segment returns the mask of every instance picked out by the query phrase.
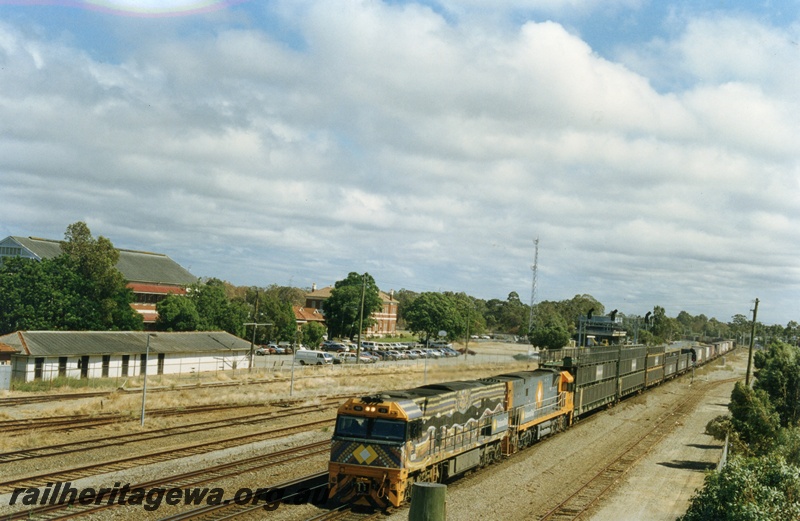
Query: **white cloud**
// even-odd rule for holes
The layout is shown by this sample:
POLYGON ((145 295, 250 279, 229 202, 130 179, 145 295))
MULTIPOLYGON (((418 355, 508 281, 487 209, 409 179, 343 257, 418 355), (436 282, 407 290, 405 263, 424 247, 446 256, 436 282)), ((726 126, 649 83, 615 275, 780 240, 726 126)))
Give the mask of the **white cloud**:
MULTIPOLYGON (((117 62, 102 61, 66 38, 50 39, 7 22, 0 24, 0 74, 13 81, 0 81, 0 182, 13 201, 0 211, 3 232, 61 237, 67 224, 82 219, 120 246, 165 251, 200 275, 226 278, 237 284, 329 284, 352 271, 368 270, 383 287, 464 291, 485 298, 504 298, 512 290, 527 300, 534 237, 540 236, 540 298, 559 300, 589 292, 608 306, 635 313, 654 305, 727 319, 769 290, 780 303, 775 322, 797 317, 798 308, 785 296, 800 285, 797 268, 800 173, 797 154, 798 106, 788 86, 796 78, 786 32, 743 19, 704 19, 690 22, 675 39, 620 53, 619 62, 604 58, 558 21, 509 25, 462 15, 455 23, 424 5, 371 2, 286 3, 266 15, 291 20, 292 46, 252 23, 194 32, 169 31, 131 46, 117 62), (745 30, 741 63, 730 56, 737 47, 730 30, 745 30)), ((127 42, 137 24, 115 28, 127 42)))

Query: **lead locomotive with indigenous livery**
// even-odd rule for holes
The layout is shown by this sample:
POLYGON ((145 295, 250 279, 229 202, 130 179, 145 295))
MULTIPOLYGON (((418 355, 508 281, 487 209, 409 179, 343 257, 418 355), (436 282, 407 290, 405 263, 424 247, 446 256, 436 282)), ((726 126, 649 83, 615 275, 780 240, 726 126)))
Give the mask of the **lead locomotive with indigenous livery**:
POLYGON ((485 379, 444 383, 350 399, 339 408, 333 440, 329 472, 330 496, 340 501, 383 507, 390 505, 398 506, 407 499, 414 481, 439 482, 474 468, 487 465, 547 435, 563 429, 571 423, 573 407, 568 386, 574 381, 569 373, 553 369, 512 373, 485 379))

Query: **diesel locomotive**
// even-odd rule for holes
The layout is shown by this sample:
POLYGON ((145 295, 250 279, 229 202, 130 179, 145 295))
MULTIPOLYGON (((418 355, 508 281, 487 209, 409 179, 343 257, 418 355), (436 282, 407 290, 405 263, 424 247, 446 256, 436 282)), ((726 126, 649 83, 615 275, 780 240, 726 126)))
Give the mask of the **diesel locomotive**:
POLYGON ((725 341, 711 345, 680 348, 633 346, 568 349, 544 352, 538 370, 508 373, 476 380, 448 382, 351 398, 339 407, 332 442, 329 466, 329 497, 341 502, 368 505, 380 508, 398 506, 409 499, 413 482, 441 482, 470 470, 485 466, 525 448, 541 438, 566 429, 578 417, 683 373, 695 365, 712 360, 733 348, 733 342, 725 341))

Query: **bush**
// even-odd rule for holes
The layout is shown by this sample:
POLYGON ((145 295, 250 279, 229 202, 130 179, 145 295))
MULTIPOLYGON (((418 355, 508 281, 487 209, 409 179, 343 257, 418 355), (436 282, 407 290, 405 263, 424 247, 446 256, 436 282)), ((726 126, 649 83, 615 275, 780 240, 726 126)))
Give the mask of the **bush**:
POLYGON ((685 515, 678 518, 679 521, 782 521, 800 518, 800 468, 790 464, 780 455, 774 454, 759 458, 734 457, 720 472, 713 472, 706 477, 704 488, 691 498, 690 506, 685 515))

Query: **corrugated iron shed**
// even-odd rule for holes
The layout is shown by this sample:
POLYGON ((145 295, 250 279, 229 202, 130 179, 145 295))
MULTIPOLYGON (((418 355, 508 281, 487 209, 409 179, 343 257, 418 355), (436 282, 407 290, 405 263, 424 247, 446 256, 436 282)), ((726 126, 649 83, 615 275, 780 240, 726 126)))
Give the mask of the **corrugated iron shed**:
MULTIPOLYGON (((17 350, 22 354, 39 357, 56 356, 72 356, 126 354, 145 354, 148 333, 125 331, 120 332, 70 331, 20 331, 0 337, 0 344, 5 344, 17 350)), ((248 352, 251 343, 226 332, 152 332, 150 338, 150 353, 194 353, 227 351, 236 352, 248 352)))

